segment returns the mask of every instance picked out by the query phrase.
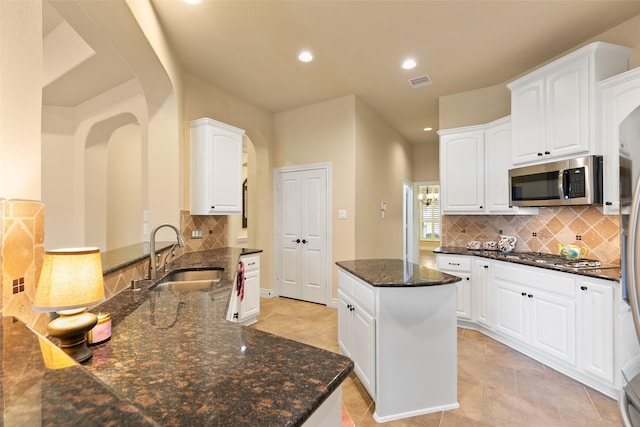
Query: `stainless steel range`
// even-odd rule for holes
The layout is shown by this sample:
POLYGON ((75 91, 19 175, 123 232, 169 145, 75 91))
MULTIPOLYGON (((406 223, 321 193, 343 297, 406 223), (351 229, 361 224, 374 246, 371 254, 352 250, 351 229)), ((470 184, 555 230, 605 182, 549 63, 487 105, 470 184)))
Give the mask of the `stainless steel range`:
POLYGON ((603 264, 599 261, 590 259, 585 259, 569 260, 559 255, 535 252, 527 252, 525 253, 507 253, 496 256, 496 259, 512 259, 533 265, 546 265, 556 269, 569 271, 584 270, 592 270, 612 268, 619 268, 619 266, 603 264))

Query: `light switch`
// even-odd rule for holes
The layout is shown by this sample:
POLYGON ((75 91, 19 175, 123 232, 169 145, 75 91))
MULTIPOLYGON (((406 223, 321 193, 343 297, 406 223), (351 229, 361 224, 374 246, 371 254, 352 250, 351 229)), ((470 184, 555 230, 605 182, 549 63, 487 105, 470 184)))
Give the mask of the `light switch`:
POLYGON ((339 209, 338 212, 338 219, 347 219, 347 210, 343 209, 339 209))

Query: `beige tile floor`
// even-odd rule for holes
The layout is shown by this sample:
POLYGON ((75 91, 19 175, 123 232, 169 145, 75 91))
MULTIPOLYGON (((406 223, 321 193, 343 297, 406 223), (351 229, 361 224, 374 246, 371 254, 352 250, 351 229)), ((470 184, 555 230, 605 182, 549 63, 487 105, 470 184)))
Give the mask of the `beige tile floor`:
MULTIPOLYGON (((475 331, 464 329, 458 329, 458 387, 459 409, 431 414, 385 423, 384 426, 431 426, 435 427, 458 426, 603 426, 621 426, 615 401, 475 331)), ((261 311, 255 328, 331 351, 338 352, 337 337, 337 310, 320 305, 283 298, 263 298, 261 311)), ((373 420, 374 403, 353 373, 343 384, 343 401, 356 426, 369 426, 378 424, 373 420)))

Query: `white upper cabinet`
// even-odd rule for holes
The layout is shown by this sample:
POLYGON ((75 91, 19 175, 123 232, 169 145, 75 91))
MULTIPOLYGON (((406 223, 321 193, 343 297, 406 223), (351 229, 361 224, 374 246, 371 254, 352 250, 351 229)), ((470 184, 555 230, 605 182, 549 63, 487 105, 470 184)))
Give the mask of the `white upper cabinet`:
POLYGON ((487 124, 439 131, 440 139, 440 172, 441 206, 443 214, 538 214, 538 208, 521 208, 509 206, 509 188, 508 171, 511 166, 511 126, 509 116, 487 124))
POLYGON ((599 140, 600 104, 597 95, 597 83, 601 80, 628 70, 628 59, 633 49, 600 42, 595 42, 565 56, 509 84, 512 101, 512 147, 511 158, 514 165, 539 162, 554 158, 566 158, 580 153, 602 154, 602 145, 599 140))
POLYGON ((203 118, 189 122, 190 138, 190 215, 218 215, 241 214, 242 210, 242 138, 244 130, 207 118, 203 118))
POLYGON ((440 171, 441 207, 443 213, 485 213, 484 192, 484 127, 480 126, 440 131, 440 171))
POLYGON ((605 147, 604 164, 604 189, 603 210, 605 214, 620 214, 619 185, 620 156, 631 158, 630 152, 632 147, 625 146, 624 142, 620 141, 619 128, 622 121, 634 110, 640 106, 640 67, 600 82, 600 87, 602 94, 602 140, 605 147))

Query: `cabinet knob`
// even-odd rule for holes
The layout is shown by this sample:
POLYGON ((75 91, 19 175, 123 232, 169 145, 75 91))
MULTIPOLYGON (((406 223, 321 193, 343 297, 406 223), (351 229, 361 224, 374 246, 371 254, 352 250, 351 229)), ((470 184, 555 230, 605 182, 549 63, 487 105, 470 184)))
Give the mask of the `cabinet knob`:
POLYGON ((215 206, 211 206, 211 209, 215 209, 215 206))
POLYGON ((483 206, 482 205, 478 208, 483 209, 483 206))
POLYGON ((353 308, 352 307, 352 305, 351 304, 347 304, 346 308, 347 307, 349 309, 353 308))
POLYGON ((581 286, 580 289, 583 291, 585 291, 589 289, 585 286, 581 286))
POLYGON ((300 239, 295 239, 297 240, 292 240, 292 242, 300 244, 298 243, 300 243, 300 239))
POLYGON ((483 268, 487 269, 490 267, 487 265, 483 265, 483 268))
POLYGON ((606 206, 611 206, 613 203, 609 201, 608 201, 606 202, 605 203, 606 206))
POLYGON ((466 277, 466 280, 468 281, 471 279, 468 277, 466 277))
POLYGON ((533 298, 533 295, 531 294, 526 295, 529 297, 527 298, 533 298))
POLYGON ((545 151, 544 154, 546 155, 550 155, 550 151, 545 151))
POLYGON ((543 153, 542 152, 538 152, 537 155, 539 156, 543 156, 543 153))
POLYGON ((350 308, 350 311, 355 311, 355 309, 352 305, 350 308))
POLYGON ((522 292, 521 295, 523 296, 527 296, 527 293, 526 292, 522 292))

